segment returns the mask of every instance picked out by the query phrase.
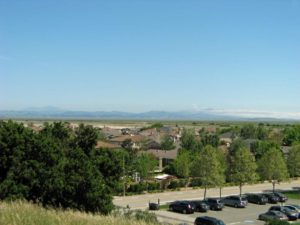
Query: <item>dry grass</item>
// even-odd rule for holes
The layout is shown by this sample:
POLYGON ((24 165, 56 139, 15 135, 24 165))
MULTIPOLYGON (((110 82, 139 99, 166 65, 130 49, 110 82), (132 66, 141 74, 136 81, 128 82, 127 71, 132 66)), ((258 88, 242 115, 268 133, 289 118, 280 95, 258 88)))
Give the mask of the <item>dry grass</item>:
POLYGON ((131 220, 127 219, 121 216, 103 216, 84 213, 78 211, 66 210, 65 211, 59 210, 49 209, 45 209, 36 205, 20 201, 19 201, 9 203, 7 202, 0 202, 0 225, 143 225, 150 224, 142 221, 131 220))

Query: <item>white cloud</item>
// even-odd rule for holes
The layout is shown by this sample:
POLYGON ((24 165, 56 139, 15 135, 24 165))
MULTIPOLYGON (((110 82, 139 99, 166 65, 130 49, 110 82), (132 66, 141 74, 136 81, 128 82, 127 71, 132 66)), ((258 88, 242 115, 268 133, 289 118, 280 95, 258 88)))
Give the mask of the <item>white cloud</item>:
POLYGON ((239 116, 239 117, 252 118, 268 118, 287 119, 300 119, 300 112, 286 112, 272 111, 252 110, 239 109, 235 110, 219 109, 210 109, 209 111, 212 113, 220 115, 239 116))

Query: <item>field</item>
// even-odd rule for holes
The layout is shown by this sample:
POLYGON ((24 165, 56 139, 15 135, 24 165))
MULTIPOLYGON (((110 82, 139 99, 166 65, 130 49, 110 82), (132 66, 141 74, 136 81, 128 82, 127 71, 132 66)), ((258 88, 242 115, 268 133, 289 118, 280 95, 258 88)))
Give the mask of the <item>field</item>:
POLYGON ((0 224, 11 225, 97 225, 101 224, 110 225, 141 225, 152 224, 148 222, 139 221, 122 217, 123 216, 106 216, 94 215, 81 212, 77 211, 67 210, 66 211, 50 209, 45 209, 36 205, 20 201, 10 203, 4 202, 0 202, 0 224))

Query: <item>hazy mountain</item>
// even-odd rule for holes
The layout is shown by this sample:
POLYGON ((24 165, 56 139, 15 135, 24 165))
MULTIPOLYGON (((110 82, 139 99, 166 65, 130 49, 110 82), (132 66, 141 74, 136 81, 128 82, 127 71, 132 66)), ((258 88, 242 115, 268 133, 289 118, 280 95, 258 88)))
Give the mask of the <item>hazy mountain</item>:
POLYGON ((9 110, 0 110, 0 118, 5 119, 71 119, 104 119, 137 120, 213 120, 246 121, 274 121, 289 120, 287 119, 263 118, 258 116, 256 117, 244 117, 232 115, 217 113, 210 110, 196 111, 179 111, 175 112, 159 111, 152 111, 140 113, 134 113, 115 111, 97 111, 93 112, 85 111, 68 111, 60 109, 55 107, 48 106, 41 108, 28 108, 24 110, 17 111, 9 110))

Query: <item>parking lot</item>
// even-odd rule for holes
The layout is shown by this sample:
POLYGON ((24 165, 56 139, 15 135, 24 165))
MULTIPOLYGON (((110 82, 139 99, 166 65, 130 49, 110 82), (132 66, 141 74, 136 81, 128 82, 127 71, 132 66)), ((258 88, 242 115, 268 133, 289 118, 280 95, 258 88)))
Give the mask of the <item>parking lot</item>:
MULTIPOLYGON (((215 217, 224 221, 226 225, 241 225, 246 224, 261 225, 265 222, 257 220, 259 214, 266 212, 272 206, 277 204, 272 204, 260 205, 249 203, 246 208, 234 208, 226 206, 222 211, 211 211, 211 210, 206 213, 202 213, 196 212, 193 214, 189 214, 187 215, 179 213, 167 211, 159 211, 155 212, 157 215, 160 221, 168 222, 174 224, 180 224, 184 223, 189 224, 193 224, 196 217, 201 216, 210 216, 215 217)), ((286 204, 290 203, 296 204, 300 204, 299 200, 289 200, 286 204)), ((299 223, 299 218, 298 221, 299 223)))

